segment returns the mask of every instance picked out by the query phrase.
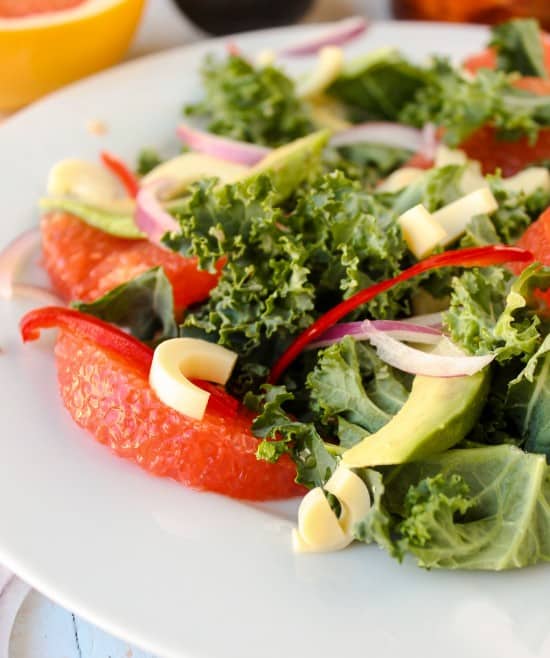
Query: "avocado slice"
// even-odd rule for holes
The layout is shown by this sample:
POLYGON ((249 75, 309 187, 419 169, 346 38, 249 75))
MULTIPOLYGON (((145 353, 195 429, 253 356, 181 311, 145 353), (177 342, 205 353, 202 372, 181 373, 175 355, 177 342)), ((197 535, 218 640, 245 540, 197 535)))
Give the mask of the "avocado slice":
POLYGON ((318 168, 323 150, 331 134, 329 130, 321 130, 275 149, 250 170, 243 180, 252 182, 261 175, 266 174, 270 175, 276 194, 275 203, 280 203, 290 196, 299 185, 310 177, 311 173, 318 168))
POLYGON ((218 178, 221 184, 225 184, 240 180, 250 172, 248 167, 198 152, 186 152, 162 163, 156 167, 141 179, 141 185, 146 185, 162 179, 171 179, 175 181, 173 188, 168 190, 168 196, 172 197, 186 190, 192 184, 203 178, 209 177, 218 178))
POLYGON ((385 426, 342 454, 343 464, 349 467, 362 467, 400 464, 445 451, 459 442, 469 433, 477 421, 487 398, 490 378, 488 368, 471 376, 444 378, 420 376, 415 377, 409 398, 402 408, 385 426))
POLYGON ((87 224, 104 232, 114 236, 129 239, 142 239, 146 237, 136 226, 132 212, 128 212, 127 208, 102 208, 74 199, 63 197, 48 197, 40 200, 39 205, 40 209, 45 212, 54 211, 63 211, 75 215, 87 224))

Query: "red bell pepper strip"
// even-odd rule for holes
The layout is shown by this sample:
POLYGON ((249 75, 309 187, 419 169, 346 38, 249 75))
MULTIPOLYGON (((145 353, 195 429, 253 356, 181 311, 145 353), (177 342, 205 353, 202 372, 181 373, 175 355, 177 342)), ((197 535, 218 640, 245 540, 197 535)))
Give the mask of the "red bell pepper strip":
MULTIPOLYGON (((148 378, 153 356, 153 350, 142 342, 110 324, 84 313, 70 309, 52 306, 33 310, 27 313, 20 322, 20 330, 24 342, 32 341, 39 338, 41 329, 61 328, 85 337, 99 346, 114 353, 135 367, 144 377, 148 378)), ((233 416, 238 412, 239 402, 221 388, 212 383, 201 380, 192 380, 196 385, 210 393, 208 405, 209 410, 228 416, 233 416)))
POLYGON ((532 261, 534 258, 531 252, 520 248, 501 245, 493 245, 481 247, 461 249, 438 254, 423 260, 390 279, 380 282, 358 292, 348 299, 341 302, 311 324, 303 333, 298 336, 273 367, 268 380, 271 383, 276 383, 285 370, 289 367, 310 342, 318 338, 339 321, 358 307, 370 301, 376 296, 405 281, 424 272, 435 269, 452 266, 459 267, 482 267, 520 261, 532 261))
POLYGON ((222 388, 218 385, 204 380, 196 379, 191 379, 192 383, 209 393, 210 397, 208 403, 208 409, 211 411, 216 411, 226 416, 232 417, 236 415, 240 406, 240 401, 229 394, 222 388))
POLYGON ((25 315, 20 322, 20 331, 24 342, 32 341, 38 339, 42 329, 55 328, 65 329, 89 339, 101 347, 113 352, 135 366, 146 378, 148 376, 153 356, 153 350, 142 342, 119 329, 90 315, 62 307, 51 306, 32 310, 25 315))
POLYGON ((131 198, 136 198, 139 188, 139 181, 137 177, 122 160, 106 151, 102 151, 100 155, 102 161, 105 167, 109 169, 119 180, 122 184, 131 198))

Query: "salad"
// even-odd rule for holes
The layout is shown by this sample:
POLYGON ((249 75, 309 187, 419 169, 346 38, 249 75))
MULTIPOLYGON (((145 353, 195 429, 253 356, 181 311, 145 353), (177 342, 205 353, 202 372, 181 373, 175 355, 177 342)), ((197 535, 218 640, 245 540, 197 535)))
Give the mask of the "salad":
POLYGON ((292 543, 297 552, 340 550, 354 541, 377 544, 399 560, 410 554, 425 568, 502 570, 550 560, 550 227, 550 40, 533 20, 516 20, 493 27, 489 47, 457 67, 439 55, 420 65, 389 48, 346 59, 342 46, 368 28, 362 20, 351 19, 316 40, 253 56, 230 43, 226 57, 207 56, 202 69, 204 97, 184 109, 185 121, 175 130, 184 150, 173 157, 143 148, 134 169, 109 152, 101 153, 101 163, 64 159, 49 174, 40 227, 21 236, 2 255, 0 287, 5 296, 34 295, 49 302, 21 318, 22 340, 36 340, 43 329, 60 328, 55 349, 60 396, 74 421, 115 452, 159 476, 240 499, 261 500, 303 495, 292 543), (14 272, 38 238, 54 292, 16 282, 14 272), (295 80, 289 75, 296 57, 310 57, 311 73, 295 80))

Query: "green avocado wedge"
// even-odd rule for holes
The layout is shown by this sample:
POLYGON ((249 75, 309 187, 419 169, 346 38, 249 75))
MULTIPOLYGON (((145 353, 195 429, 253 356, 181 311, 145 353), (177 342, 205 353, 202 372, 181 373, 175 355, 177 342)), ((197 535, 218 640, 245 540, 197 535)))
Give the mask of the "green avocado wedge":
POLYGON ((261 175, 266 174, 270 175, 276 195, 274 203, 280 203, 290 196, 300 184, 307 180, 310 176, 318 170, 323 150, 330 138, 331 132, 327 130, 321 130, 275 149, 250 170, 242 180, 251 182, 261 175))
POLYGON ((386 425, 343 454, 342 459, 344 464, 349 467, 364 467, 400 464, 442 452, 457 444, 471 431, 478 419, 487 398, 490 378, 488 368, 471 376, 445 378, 418 376, 414 380, 410 395, 403 407, 386 425))
POLYGON ((104 232, 120 238, 133 239, 142 239, 146 237, 136 226, 133 215, 129 213, 120 211, 96 207, 75 199, 60 197, 48 197, 40 200, 39 205, 40 209, 45 212, 54 211, 63 211, 74 215, 87 224, 104 232))
MULTIPOLYGON (((266 174, 270 176, 275 191, 274 203, 281 203, 293 193, 298 186, 318 171, 323 150, 331 134, 329 130, 321 130, 273 150, 255 166, 244 172, 241 177, 236 177, 233 182, 252 182, 260 176, 266 174)), ((95 206, 79 200, 66 197, 47 197, 40 200, 40 209, 45 212, 58 210, 73 214, 87 224, 114 236, 129 239, 141 239, 146 237, 136 226, 132 211, 125 208, 106 208, 95 206)), ((197 178, 206 177, 206 172, 197 171, 197 178)), ((235 166, 231 174, 235 174, 235 166)), ((215 170, 216 175, 220 172, 215 170)))

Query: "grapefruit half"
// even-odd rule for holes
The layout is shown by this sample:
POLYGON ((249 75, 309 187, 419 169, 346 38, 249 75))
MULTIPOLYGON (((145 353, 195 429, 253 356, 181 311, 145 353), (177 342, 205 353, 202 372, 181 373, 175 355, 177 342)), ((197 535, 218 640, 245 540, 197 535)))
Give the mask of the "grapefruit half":
POLYGON ((12 111, 58 87, 112 65, 124 55, 136 28, 144 5, 144 0, 0 0, 0 111, 12 111))

